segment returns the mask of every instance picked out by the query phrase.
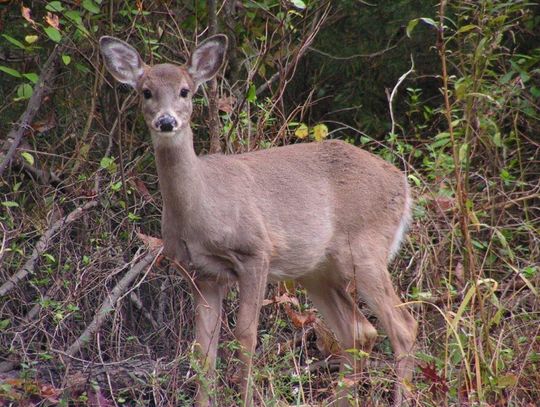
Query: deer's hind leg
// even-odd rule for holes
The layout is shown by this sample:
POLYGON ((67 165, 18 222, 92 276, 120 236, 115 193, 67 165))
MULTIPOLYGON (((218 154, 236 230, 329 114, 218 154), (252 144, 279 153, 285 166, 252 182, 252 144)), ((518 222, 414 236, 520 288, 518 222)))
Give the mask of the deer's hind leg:
MULTIPOLYGON (((361 312, 353 299, 347 291, 347 281, 340 278, 341 274, 335 273, 329 273, 325 275, 310 276, 299 281, 307 291, 309 297, 323 317, 325 322, 335 334, 342 348, 341 372, 345 374, 356 382, 365 364, 365 358, 349 350, 355 349, 370 353, 377 336, 377 331, 361 312), (347 366, 351 366, 352 372, 347 366)), ((348 398, 349 390, 345 389, 337 392, 337 403, 331 405, 349 406, 348 398)))
POLYGON ((380 321, 390 340, 396 360, 396 372, 398 379, 395 392, 395 405, 402 405, 403 397, 407 393, 406 384, 411 382, 414 366, 414 359, 413 355, 417 331, 417 323, 399 298, 393 286, 387 266, 385 256, 376 257, 376 251, 366 248, 360 251, 358 260, 355 255, 355 281, 358 293, 364 300, 380 321))

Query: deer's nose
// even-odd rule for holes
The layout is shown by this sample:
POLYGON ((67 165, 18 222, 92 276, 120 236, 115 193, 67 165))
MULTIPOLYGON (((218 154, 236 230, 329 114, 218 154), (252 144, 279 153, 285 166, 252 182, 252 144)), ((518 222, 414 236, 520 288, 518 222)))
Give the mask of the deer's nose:
POLYGON ((166 114, 165 114, 158 118, 156 122, 156 126, 163 132, 171 132, 177 126, 177 122, 175 118, 170 115, 166 114))

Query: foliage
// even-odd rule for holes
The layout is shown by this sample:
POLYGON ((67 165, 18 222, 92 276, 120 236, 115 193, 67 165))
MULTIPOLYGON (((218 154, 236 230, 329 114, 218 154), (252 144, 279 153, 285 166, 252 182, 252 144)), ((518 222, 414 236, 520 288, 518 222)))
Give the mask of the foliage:
MULTIPOLYGON (((391 270, 421 325, 417 351, 418 365, 412 390, 420 405, 534 405, 540 395, 538 309, 540 242, 539 142, 540 55, 538 6, 524 1, 461 0, 442 5, 414 0, 380 1, 375 4, 346 0, 332 2, 225 1, 218 13, 219 30, 230 37, 227 67, 218 79, 221 144, 224 153, 239 153, 278 145, 341 138, 370 150, 408 171, 416 202, 409 239, 391 270)), ((150 63, 184 61, 194 45, 207 35, 208 2, 121 2, 86 0, 75 2, 60 1, 6 2, 0 4, 0 130, 6 134, 24 111, 43 64, 56 45, 62 47, 56 80, 9 168, 1 175, 1 282, 28 268, 31 272, 0 299, 0 357, 18 367, 17 378, 0 376, 0 401, 82 405, 93 403, 188 405, 194 393, 193 376, 204 371, 192 358, 193 310, 187 283, 173 270, 157 265, 146 271, 107 313, 110 317, 72 359, 65 353, 88 325, 140 252, 147 235, 159 237, 161 203, 149 138, 132 92, 114 84, 103 71, 96 40, 107 33, 130 41, 150 63), (72 222, 65 219, 89 202, 96 202, 72 222), (44 240, 52 226, 64 220, 66 224, 44 240), (83 374, 91 361, 98 374, 83 374)), ((347 385, 324 360, 336 350, 301 287, 288 283, 270 288, 262 313, 255 370, 256 395, 267 405, 321 403, 330 396, 331 383, 347 385)), ((236 344, 230 329, 235 324, 236 291, 228 296, 219 365, 221 376, 214 391, 227 406, 237 403, 235 388, 229 379, 234 373, 236 344)), ((387 404, 393 376, 388 340, 381 339, 370 359, 369 385, 359 387, 359 400, 387 404)), ((197 94, 194 122, 198 150, 204 154, 209 149, 207 92, 197 94)))

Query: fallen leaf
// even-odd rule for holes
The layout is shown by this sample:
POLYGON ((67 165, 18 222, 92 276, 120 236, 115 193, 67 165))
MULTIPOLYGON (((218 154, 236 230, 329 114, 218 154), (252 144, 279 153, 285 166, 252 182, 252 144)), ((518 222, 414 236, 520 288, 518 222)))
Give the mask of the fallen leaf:
POLYGON ((47 14, 45 18, 46 22, 52 27, 59 29, 59 19, 58 15, 52 14, 54 13, 47 12, 47 14))
POLYGON ((271 299, 267 299, 263 301, 263 306, 271 304, 291 304, 295 306, 295 307, 299 307, 300 305, 298 300, 295 296, 285 292, 281 295, 277 296, 275 296, 271 299))
POLYGON ((130 182, 135 188, 141 196, 146 202, 153 202, 153 198, 152 196, 149 192, 144 182, 139 178, 134 176, 135 177, 130 178, 130 182))
POLYGON ((423 374, 425 379, 426 379, 431 383, 429 389, 434 396, 438 394, 446 394, 449 390, 446 379, 444 376, 438 374, 434 363, 430 364, 426 364, 425 366, 419 366, 423 374))
POLYGON ((59 403, 59 399, 61 394, 61 390, 57 389, 54 387, 50 385, 46 384, 42 384, 41 386, 40 384, 40 396, 48 401, 48 402, 53 403, 59 403))
POLYGON ((35 133, 42 133, 50 130, 56 127, 57 123, 56 122, 55 115, 51 113, 48 117, 43 120, 38 121, 34 122, 31 126, 35 133))
POLYGON ((234 104, 235 104, 236 100, 233 96, 230 96, 226 97, 222 97, 217 100, 217 103, 218 109, 224 112, 228 113, 232 113, 234 104))
POLYGON ((31 25, 35 27, 36 26, 36 22, 31 18, 31 9, 27 7, 23 6, 21 8, 21 13, 23 18, 30 23, 31 23, 31 25))
POLYGON ((161 239, 154 237, 149 236, 139 232, 137 232, 137 237, 142 241, 144 245, 152 251, 156 251, 160 249, 163 245, 163 241, 161 239))
POLYGON ((300 328, 311 325, 318 319, 313 311, 308 311, 301 313, 296 312, 291 308, 290 304, 285 304, 284 309, 286 313, 292 322, 295 327, 300 328))

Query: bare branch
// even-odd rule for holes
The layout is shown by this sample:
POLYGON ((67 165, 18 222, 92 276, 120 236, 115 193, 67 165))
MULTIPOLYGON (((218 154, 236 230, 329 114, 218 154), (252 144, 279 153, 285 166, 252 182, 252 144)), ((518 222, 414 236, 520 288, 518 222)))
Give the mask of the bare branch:
POLYGON ((54 223, 43 235, 39 240, 34 248, 30 257, 19 271, 9 278, 0 288, 0 298, 4 296, 9 292, 23 279, 30 273, 33 273, 34 264, 39 257, 47 248, 53 236, 60 228, 70 224, 71 223, 80 218, 85 211, 97 205, 98 201, 91 201, 80 207, 78 207, 66 216, 54 223))
POLYGON ((102 304, 91 322, 84 331, 71 345, 66 351, 65 355, 72 357, 88 342, 93 334, 98 331, 102 324, 111 313, 116 303, 126 292, 132 283, 140 274, 154 263, 161 251, 160 249, 158 252, 150 251, 143 259, 136 262, 135 264, 117 284, 102 304))

